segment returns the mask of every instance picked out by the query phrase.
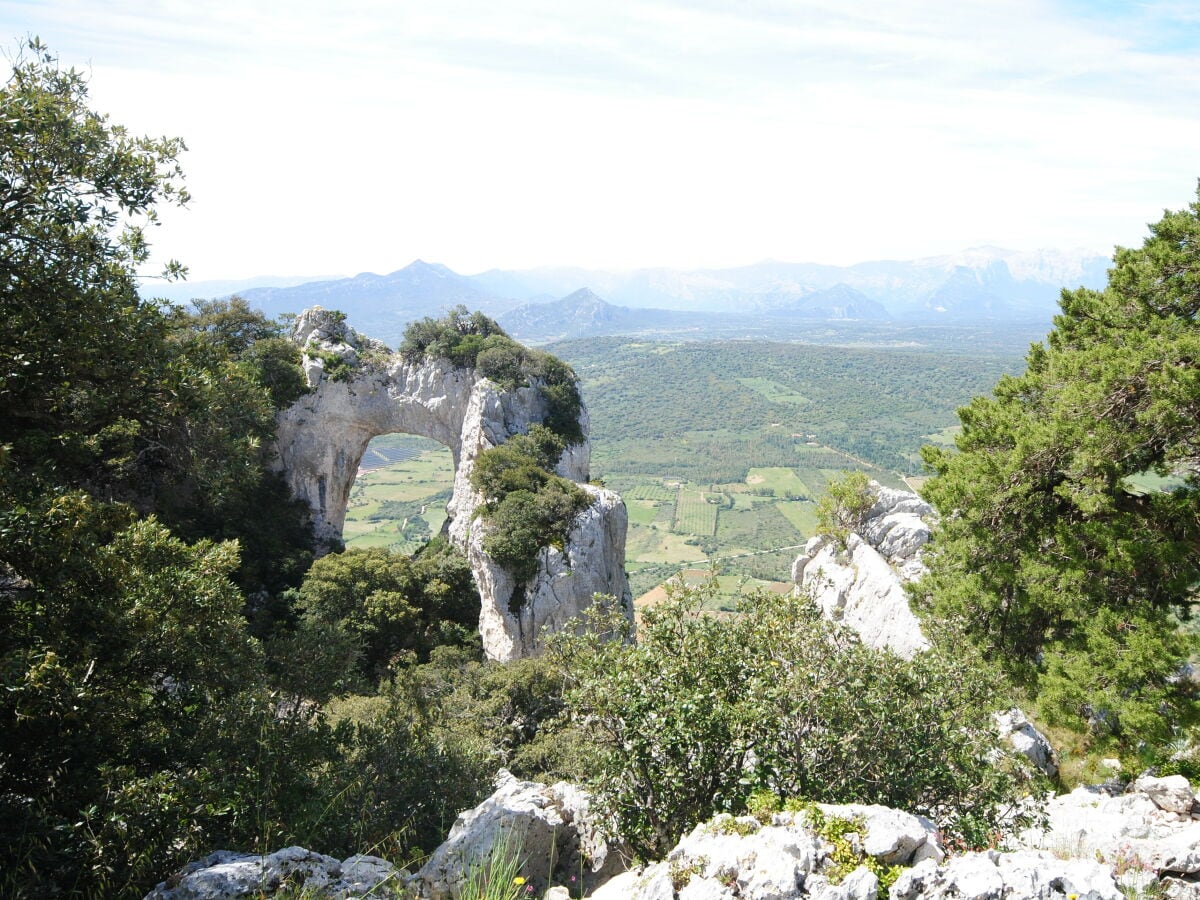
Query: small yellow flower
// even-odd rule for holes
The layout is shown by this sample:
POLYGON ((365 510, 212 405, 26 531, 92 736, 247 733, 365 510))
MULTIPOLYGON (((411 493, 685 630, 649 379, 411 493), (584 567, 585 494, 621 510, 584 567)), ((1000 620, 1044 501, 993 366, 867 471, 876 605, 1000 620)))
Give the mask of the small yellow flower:
POLYGON ((513 880, 513 885, 522 885, 526 883, 526 879, 522 876, 516 876, 513 880))

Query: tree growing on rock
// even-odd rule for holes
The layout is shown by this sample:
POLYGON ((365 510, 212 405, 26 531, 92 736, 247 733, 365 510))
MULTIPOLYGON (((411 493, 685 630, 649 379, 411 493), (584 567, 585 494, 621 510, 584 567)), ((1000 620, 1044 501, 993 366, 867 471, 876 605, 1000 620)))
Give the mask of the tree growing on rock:
POLYGON ((1185 209, 1165 214, 1139 249, 1118 248, 1105 290, 1063 290, 1060 312, 1046 341, 1031 347, 1023 375, 1001 379, 992 396, 977 398, 959 412, 963 428, 955 452, 926 447, 923 456, 936 476, 923 490, 944 516, 929 560, 932 572, 919 586, 935 616, 952 616, 1019 683, 1040 694, 1043 711, 1050 718, 1123 740, 1160 742, 1197 717, 1194 683, 1176 676, 1197 643, 1177 626, 1190 616, 1200 573, 1200 492, 1196 491, 1200 448, 1200 326, 1200 202, 1185 209))

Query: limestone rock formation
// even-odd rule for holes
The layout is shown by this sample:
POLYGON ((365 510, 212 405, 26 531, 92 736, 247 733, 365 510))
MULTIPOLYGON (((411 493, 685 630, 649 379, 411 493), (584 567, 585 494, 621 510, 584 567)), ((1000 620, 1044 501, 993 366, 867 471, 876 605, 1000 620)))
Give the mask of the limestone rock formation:
POLYGON ((1054 778, 1058 772, 1058 762, 1057 755, 1047 737, 1030 723, 1021 709, 1014 708, 1003 712, 996 713, 994 717, 999 735, 1003 739, 1007 739, 1014 749, 1023 755, 1037 768, 1050 778, 1054 778))
POLYGON ((224 900, 230 898, 270 896, 279 890, 301 890, 308 896, 341 900, 352 897, 377 896, 382 885, 398 886, 407 878, 408 873, 377 857, 356 855, 343 861, 298 847, 291 847, 266 855, 218 851, 189 865, 166 881, 158 884, 144 900, 224 900))
POLYGON ((618 853, 609 845, 590 812, 588 794, 565 781, 551 786, 519 780, 503 769, 497 776, 496 791, 475 808, 460 814, 447 839, 410 882, 410 886, 422 900, 466 900, 463 889, 470 866, 483 864, 494 848, 506 846, 524 861, 519 871, 534 896, 540 896, 552 882, 576 884, 576 894, 606 880, 624 868, 618 853))
POLYGON ((872 481, 870 487, 878 499, 867 515, 861 534, 849 534, 844 550, 835 540, 820 535, 810 539, 793 566, 792 577, 798 588, 809 592, 826 616, 855 630, 866 644, 909 658, 930 646, 909 606, 904 584, 920 577, 926 569, 920 560, 920 551, 930 538, 930 527, 926 520, 933 515, 933 508, 914 493, 894 490, 872 481))
MULTIPOLYGON (((613 595, 631 616, 631 598, 624 569, 626 510, 618 494, 588 486, 594 503, 576 519, 564 550, 542 550, 538 574, 515 599, 512 578, 481 549, 487 525, 473 516, 480 500, 469 481, 477 455, 544 420, 549 410, 537 383, 505 391, 472 369, 457 367, 447 359, 409 361, 349 328, 339 314, 316 307, 303 312, 294 323, 292 338, 302 349, 310 392, 278 415, 277 465, 295 494, 310 506, 317 541, 329 547, 340 543, 348 499, 363 453, 372 437, 397 432, 429 437, 450 448, 455 468, 453 496, 447 506, 450 540, 467 553, 482 596, 481 627, 485 651, 492 659, 507 660, 537 653, 542 628, 558 628, 589 606, 595 593, 613 595)), ((577 483, 587 481, 590 455, 586 409, 580 415, 585 441, 566 448, 556 473, 577 483)))
POLYGON ((1045 828, 1029 828, 1018 837, 1021 845, 1069 856, 1098 859, 1120 870, 1122 875, 1154 879, 1170 878, 1200 879, 1200 816, 1193 817, 1194 792, 1182 775, 1167 779, 1144 778, 1134 782, 1127 793, 1114 796, 1103 787, 1081 787, 1066 795, 1051 798, 1046 805, 1047 822, 1045 828))
MULTIPOLYGON (((864 865, 842 879, 831 878, 835 846, 809 827, 806 813, 776 813, 767 825, 750 816, 737 818, 724 814, 696 827, 660 863, 615 877, 592 895, 593 900, 684 900, 691 898, 762 900, 810 897, 826 900, 877 900, 878 877, 864 865)), ((945 858, 934 827, 928 820, 880 806, 822 804, 817 807, 826 818, 849 819, 860 823, 854 844, 863 855, 883 865, 910 865, 927 859, 934 865, 945 858)))

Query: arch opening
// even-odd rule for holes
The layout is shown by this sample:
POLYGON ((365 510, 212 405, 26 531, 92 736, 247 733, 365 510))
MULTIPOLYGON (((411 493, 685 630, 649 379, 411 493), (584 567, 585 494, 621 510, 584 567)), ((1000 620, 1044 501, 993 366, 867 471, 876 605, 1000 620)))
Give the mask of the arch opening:
POLYGON ((450 448, 433 439, 402 432, 395 432, 374 437, 362 454, 350 492, 342 533, 343 542, 348 549, 380 547, 408 555, 415 553, 448 525, 447 505, 453 494, 455 467, 450 448))

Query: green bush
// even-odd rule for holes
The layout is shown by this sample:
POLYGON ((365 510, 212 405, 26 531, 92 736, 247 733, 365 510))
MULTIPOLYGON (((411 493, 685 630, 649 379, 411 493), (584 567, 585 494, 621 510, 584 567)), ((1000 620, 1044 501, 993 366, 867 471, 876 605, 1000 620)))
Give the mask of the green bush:
POLYGON ((451 310, 442 320, 429 317, 411 323, 406 329, 400 351, 407 359, 446 358, 458 366, 477 368, 483 376, 490 378, 503 388, 510 390, 526 385, 533 379, 548 407, 545 425, 569 444, 581 442, 584 436, 579 420, 582 409, 577 377, 568 365, 550 354, 526 348, 507 336, 498 324, 480 312, 471 313, 461 305, 451 310))
POLYGON ((313 665, 299 671, 282 663, 277 667, 281 674, 295 672, 310 684, 317 669, 324 668, 331 679, 323 690, 303 689, 293 680, 289 688, 314 699, 339 693, 354 683, 354 676, 370 687, 392 674, 410 656, 423 662, 434 648, 444 644, 475 645, 480 601, 466 557, 440 538, 411 558, 382 548, 356 549, 324 556, 311 566, 295 598, 303 613, 298 629, 281 644, 271 643, 281 660, 293 658, 296 646, 310 646, 315 658, 325 660, 322 666, 313 665), (338 672, 335 659, 352 667, 338 672))
POLYGON ((562 548, 568 537, 572 521, 590 502, 589 495, 575 484, 551 473, 564 447, 563 439, 548 427, 534 424, 525 435, 515 435, 502 444, 479 455, 471 475, 472 486, 486 498, 477 512, 492 526, 483 541, 483 548, 501 565, 513 573, 518 585, 523 584, 536 573, 538 566, 537 554, 540 548, 551 546, 562 548))
POLYGON ((567 703, 572 717, 603 754, 602 773, 595 784, 598 800, 619 831, 644 858, 655 858, 671 847, 686 829, 718 812, 740 812, 748 792, 760 788, 785 797, 830 802, 879 803, 930 816, 947 832, 980 846, 1001 822, 1006 802, 1014 800, 1019 785, 1016 776, 990 761, 995 744, 986 676, 939 651, 929 651, 910 661, 862 646, 850 633, 822 618, 808 598, 760 594, 743 597, 735 617, 718 619, 699 612, 717 586, 712 583, 698 588, 672 587, 667 601, 644 611, 636 645, 605 639, 623 627, 617 618, 586 635, 558 635, 551 650, 569 685, 567 703))

